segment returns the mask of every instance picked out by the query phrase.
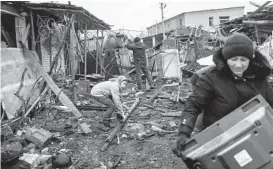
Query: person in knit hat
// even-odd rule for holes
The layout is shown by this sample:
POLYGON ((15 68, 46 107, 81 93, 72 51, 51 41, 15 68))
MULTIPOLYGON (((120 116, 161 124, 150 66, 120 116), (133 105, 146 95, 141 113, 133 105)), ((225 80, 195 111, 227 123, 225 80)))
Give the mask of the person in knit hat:
MULTIPOLYGON (((191 132, 192 132, 197 118, 200 113, 204 111, 203 124, 203 129, 208 127, 240 106, 260 93, 264 97, 271 107, 273 106, 273 90, 267 81, 267 76, 270 74, 271 70, 267 61, 263 55, 257 51, 254 50, 253 43, 250 38, 243 34, 235 34, 229 37, 228 37, 223 47, 218 48, 214 53, 213 58, 215 65, 216 66, 200 76, 189 98, 185 104, 183 112, 180 119, 180 124, 178 130, 177 140, 175 145, 173 151, 177 156, 181 157, 181 152, 183 151, 186 140, 190 137, 191 132)), ((185 161, 186 165, 191 168, 191 162, 185 161)))
POLYGON ((100 128, 105 131, 110 129, 110 119, 112 115, 116 108, 118 109, 117 117, 119 120, 123 120, 124 116, 124 112, 122 104, 120 98, 120 89, 126 87, 127 82, 130 81, 127 77, 123 76, 118 76, 117 78, 113 78, 108 80, 108 81, 101 82, 95 85, 91 90, 91 94, 94 99, 110 108, 106 111, 103 116, 101 121, 100 119, 100 128))

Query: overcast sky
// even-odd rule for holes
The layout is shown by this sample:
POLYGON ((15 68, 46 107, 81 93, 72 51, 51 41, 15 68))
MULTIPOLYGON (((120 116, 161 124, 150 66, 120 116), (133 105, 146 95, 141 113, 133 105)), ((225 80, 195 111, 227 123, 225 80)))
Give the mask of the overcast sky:
MULTIPOLYGON (((187 0, 71 0, 71 4, 83 7, 91 13, 100 19, 111 25, 113 25, 112 30, 125 29, 141 31, 147 31, 146 28, 156 23, 156 21, 161 22, 161 12, 159 3, 163 2, 167 4, 166 8, 164 10, 164 15, 165 19, 167 19, 181 13, 191 11, 209 9, 225 8, 229 7, 240 6, 245 6, 245 12, 256 10, 257 8, 250 4, 249 1, 235 0, 214 1, 202 0, 196 1, 198 0, 185 1, 187 0)), ((256 1, 252 1, 261 5, 267 1, 256 1)), ((58 3, 68 3, 68 1, 59 0, 58 3)), ((38 0, 44 2, 46 1, 42 0, 38 0)))

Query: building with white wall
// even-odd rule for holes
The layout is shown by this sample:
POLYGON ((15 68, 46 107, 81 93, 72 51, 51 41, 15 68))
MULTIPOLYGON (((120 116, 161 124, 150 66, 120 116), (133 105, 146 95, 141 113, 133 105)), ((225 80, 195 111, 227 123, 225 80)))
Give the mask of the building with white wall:
MULTIPOLYGON (((201 25, 205 28, 208 28, 212 26, 218 25, 221 23, 240 17, 244 15, 244 6, 238 6, 240 7, 235 7, 216 9, 206 10, 187 12, 182 13, 175 16, 164 21, 165 27, 165 32, 168 32, 173 31, 186 26, 194 26, 199 27, 197 26, 201 25)), ((148 36, 152 36, 158 34, 163 33, 162 24, 162 22, 155 24, 147 28, 148 32, 148 36)))

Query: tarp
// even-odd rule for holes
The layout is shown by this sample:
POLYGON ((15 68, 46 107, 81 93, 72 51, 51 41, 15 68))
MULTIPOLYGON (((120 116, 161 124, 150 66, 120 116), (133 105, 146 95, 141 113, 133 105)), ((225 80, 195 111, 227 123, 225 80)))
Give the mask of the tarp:
MULTIPOLYGON (((16 118, 17 112, 23 104, 23 103, 18 97, 13 94, 17 92, 20 85, 22 74, 25 68, 29 68, 25 65, 25 61, 23 55, 22 50, 18 48, 8 48, 4 49, 1 49, 1 102, 4 109, 7 115, 8 119, 16 118)), ((33 74, 31 70, 28 69, 25 73, 23 84, 23 88, 21 90, 19 94, 25 101, 30 97, 29 105, 31 105, 38 96, 40 91, 36 88, 34 89, 35 93, 31 94, 31 91, 36 80, 39 78, 37 74, 33 74)))

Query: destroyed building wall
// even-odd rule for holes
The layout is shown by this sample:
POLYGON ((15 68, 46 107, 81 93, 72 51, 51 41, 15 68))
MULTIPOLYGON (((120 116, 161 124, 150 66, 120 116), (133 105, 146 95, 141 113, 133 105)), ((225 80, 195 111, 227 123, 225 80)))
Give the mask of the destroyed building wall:
MULTIPOLYGON (((18 98, 15 94, 18 90, 20 86, 22 75, 25 68, 29 68, 25 65, 25 61, 23 55, 22 50, 18 48, 6 48, 1 50, 1 102, 9 120, 10 119, 14 118, 19 114, 17 114, 20 110, 21 106, 23 105, 23 101, 18 98)), ((40 90, 39 92, 38 88, 34 88, 33 93, 31 93, 35 81, 39 78, 37 74, 33 74, 30 69, 27 69, 23 81, 23 86, 18 95, 24 100, 30 99, 29 104, 30 106, 39 95, 40 90)))

